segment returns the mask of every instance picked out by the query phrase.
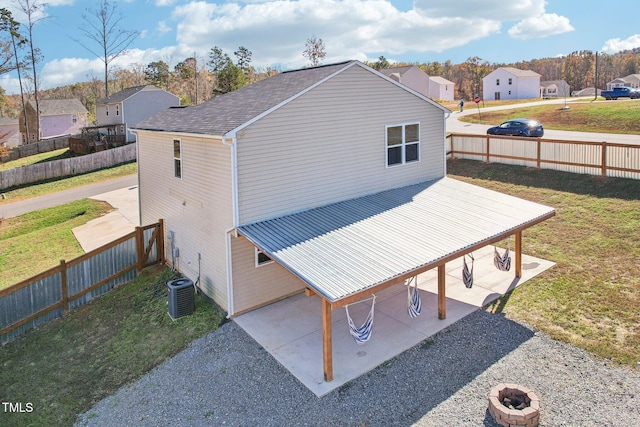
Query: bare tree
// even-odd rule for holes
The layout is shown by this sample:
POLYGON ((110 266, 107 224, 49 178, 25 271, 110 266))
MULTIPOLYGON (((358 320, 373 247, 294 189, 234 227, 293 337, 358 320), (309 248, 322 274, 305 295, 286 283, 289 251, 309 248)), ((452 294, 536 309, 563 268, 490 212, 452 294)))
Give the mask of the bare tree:
MULTIPOLYGON (((35 24, 44 19, 43 15, 39 13, 44 6, 44 5, 37 0, 15 0, 21 11, 26 15, 27 21, 27 30, 28 36, 27 38, 29 51, 30 53, 27 58, 31 65, 33 90, 36 107, 36 118, 38 137, 39 140, 40 119, 39 96, 37 73, 37 63, 43 59, 39 48, 34 47, 33 38, 33 28, 35 24)), ((28 141, 29 136, 28 132, 26 136, 28 141)))
POLYGON ((317 66, 321 64, 326 55, 325 45, 322 39, 317 37, 314 35, 308 39, 307 39, 303 53, 304 57, 309 60, 312 66, 317 66))
POLYGON ((8 32, 11 40, 12 54, 13 58, 15 61, 15 69, 17 73, 19 83, 21 104, 23 115, 25 119, 25 124, 26 136, 28 139, 29 131, 28 121, 26 119, 26 108, 24 96, 24 90, 22 80, 22 65, 18 53, 18 49, 23 47, 28 41, 19 33, 20 24, 13 19, 11 12, 4 8, 0 10, 1 14, 0 30, 8 32))
POLYGON ((81 15, 85 25, 79 28, 81 32, 85 37, 99 45, 100 50, 95 50, 78 40, 74 40, 98 58, 104 63, 105 91, 105 96, 109 97, 108 81, 109 65, 119 56, 126 53, 127 49, 140 34, 138 31, 125 30, 117 27, 123 15, 118 11, 117 4, 112 3, 108 0, 101 0, 97 9, 86 9, 89 15, 81 15))

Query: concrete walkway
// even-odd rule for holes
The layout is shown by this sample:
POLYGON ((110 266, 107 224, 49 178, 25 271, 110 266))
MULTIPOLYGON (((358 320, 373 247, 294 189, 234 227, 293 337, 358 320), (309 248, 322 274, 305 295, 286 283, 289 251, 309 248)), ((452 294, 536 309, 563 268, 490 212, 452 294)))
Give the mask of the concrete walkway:
POLYGON ((138 187, 136 185, 107 192, 90 197, 92 199, 108 202, 116 210, 96 219, 90 221, 83 225, 77 227, 72 230, 76 238, 85 252, 88 252, 106 244, 135 230, 135 227, 140 225, 138 201, 138 187))

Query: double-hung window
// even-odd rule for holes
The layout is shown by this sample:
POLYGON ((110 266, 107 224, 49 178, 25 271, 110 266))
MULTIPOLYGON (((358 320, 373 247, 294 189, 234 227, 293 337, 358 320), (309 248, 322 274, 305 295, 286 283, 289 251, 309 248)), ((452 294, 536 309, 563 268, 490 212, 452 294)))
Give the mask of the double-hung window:
POLYGON ((419 161, 420 141, 420 136, 419 123, 407 123, 407 124, 388 126, 386 128, 386 150, 387 166, 394 166, 419 161))
POLYGON ((181 147, 181 139, 173 139, 174 157, 174 176, 177 178, 182 178, 182 170, 181 147))

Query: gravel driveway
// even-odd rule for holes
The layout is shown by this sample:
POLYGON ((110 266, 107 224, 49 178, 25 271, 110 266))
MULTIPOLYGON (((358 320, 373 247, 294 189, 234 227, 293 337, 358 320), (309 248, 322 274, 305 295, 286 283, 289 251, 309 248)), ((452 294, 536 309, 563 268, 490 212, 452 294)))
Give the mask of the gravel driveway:
POLYGON ((497 426, 487 411, 487 395, 492 387, 502 382, 515 383, 531 388, 541 400, 540 426, 605 426, 636 427, 640 418, 640 370, 614 366, 572 346, 557 342, 525 325, 514 322, 501 315, 478 310, 422 343, 320 399, 299 382, 235 323, 228 322, 216 331, 194 342, 185 350, 138 381, 122 388, 79 417, 79 426, 291 426, 497 426))

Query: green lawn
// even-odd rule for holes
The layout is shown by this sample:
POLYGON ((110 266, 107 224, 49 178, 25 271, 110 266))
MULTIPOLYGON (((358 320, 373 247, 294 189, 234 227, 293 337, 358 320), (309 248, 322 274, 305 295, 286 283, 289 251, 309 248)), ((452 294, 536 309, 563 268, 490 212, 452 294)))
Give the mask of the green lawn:
POLYGON ((72 232, 73 228, 79 226, 112 210, 111 206, 106 202, 84 199, 64 205, 25 214, 0 221, 0 290, 57 265, 61 259, 69 260, 77 257, 85 253, 72 232))
POLYGON ((175 277, 171 270, 160 266, 146 268, 139 277, 61 318, 30 332, 0 349, 0 401, 30 403, 34 406, 32 413, 0 413, 0 425, 13 427, 28 426, 70 426, 75 422, 77 415, 90 409, 97 401, 114 393, 122 386, 139 377, 183 349, 193 340, 216 329, 223 319, 223 314, 212 304, 199 294, 195 295, 195 313, 172 321, 167 310, 166 282, 175 277))
POLYGON ((448 161, 448 172, 450 176, 481 186, 554 207, 556 216, 523 232, 523 251, 528 254, 555 262, 554 267, 518 288, 491 306, 490 310, 503 312, 510 317, 528 322, 555 338, 583 348, 601 357, 634 367, 640 354, 640 239, 640 186, 637 180, 600 177, 462 160, 448 161))

